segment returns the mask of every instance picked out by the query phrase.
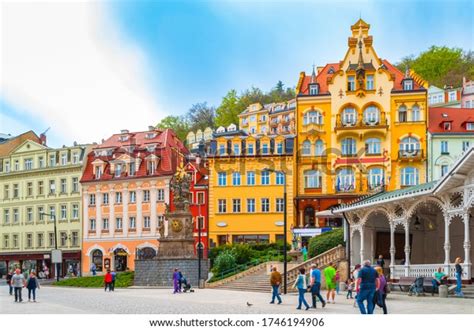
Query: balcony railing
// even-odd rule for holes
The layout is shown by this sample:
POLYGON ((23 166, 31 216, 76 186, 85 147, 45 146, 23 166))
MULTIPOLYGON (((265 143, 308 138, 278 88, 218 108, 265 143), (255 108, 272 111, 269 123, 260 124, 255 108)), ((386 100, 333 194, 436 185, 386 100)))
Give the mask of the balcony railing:
POLYGON ((319 124, 311 122, 312 123, 303 124, 303 130, 304 132, 308 132, 315 131, 321 133, 325 133, 324 127, 323 124, 319 124))
POLYGON ((420 149, 416 150, 399 150, 398 153, 398 160, 407 160, 405 161, 412 160, 420 160, 424 159, 424 150, 420 149))
POLYGON ((388 122, 386 116, 384 112, 382 112, 377 119, 373 120, 365 117, 366 116, 357 116, 353 122, 348 122, 344 121, 341 115, 339 113, 336 117, 336 123, 335 130, 359 129, 383 128, 388 128, 388 122))

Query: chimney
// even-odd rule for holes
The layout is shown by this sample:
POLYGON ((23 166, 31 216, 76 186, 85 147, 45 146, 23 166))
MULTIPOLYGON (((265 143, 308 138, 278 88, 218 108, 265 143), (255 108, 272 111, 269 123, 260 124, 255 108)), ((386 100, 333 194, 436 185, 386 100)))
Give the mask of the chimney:
POLYGON ((149 125, 148 128, 149 131, 154 131, 155 129, 155 127, 151 125, 149 125))
POLYGON ((121 132, 121 134, 128 134, 129 132, 130 131, 126 129, 122 129, 121 132))
POLYGON ((41 134, 40 135, 40 140, 42 145, 46 146, 47 139, 45 134, 43 133, 41 134))

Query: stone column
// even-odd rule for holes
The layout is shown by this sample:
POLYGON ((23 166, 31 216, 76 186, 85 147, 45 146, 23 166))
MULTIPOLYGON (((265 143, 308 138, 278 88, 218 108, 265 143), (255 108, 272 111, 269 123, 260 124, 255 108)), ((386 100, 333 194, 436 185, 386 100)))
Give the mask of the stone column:
POLYGON ((360 227, 360 241, 361 239, 360 246, 360 256, 361 264, 363 264, 365 260, 365 255, 364 257, 365 249, 364 251, 365 245, 365 241, 364 234, 365 226, 363 225, 361 226, 360 227))
POLYGON ((303 210, 299 210, 299 228, 303 228, 304 226, 304 216, 303 212, 304 212, 303 210))
POLYGON ((445 215, 444 219, 445 223, 445 232, 444 249, 445 255, 444 262, 445 274, 449 274, 450 254, 450 247, 451 249, 450 240, 450 233, 449 228, 451 220, 449 216, 445 215))
POLYGON ((96 237, 100 238, 102 233, 102 214, 101 210, 102 200, 102 195, 100 191, 100 186, 96 186, 96 212, 96 228, 97 232, 96 237))
POLYGON ((136 192, 136 230, 137 236, 141 236, 142 232, 143 224, 142 209, 142 205, 143 197, 142 199, 143 191, 141 187, 137 187, 136 192))
POLYGON ((157 188, 153 185, 150 190, 150 210, 151 234, 156 237, 156 232, 158 224, 157 217, 157 211, 156 206, 157 208, 157 201, 156 203, 157 197, 157 188))
POLYGON ((405 224, 405 246, 404 250, 405 254, 405 276, 409 276, 410 256, 410 250, 411 252, 409 237, 409 221, 410 220, 406 219, 405 224))
POLYGON ((123 215, 123 219, 122 217, 123 225, 123 233, 124 237, 128 236, 129 219, 128 218, 128 202, 129 198, 128 189, 127 187, 124 187, 122 191, 122 195, 123 215))
POLYGON ((394 275, 395 261, 396 250, 395 241, 395 232, 396 224, 392 222, 390 224, 390 250, 389 248, 390 256, 390 278, 393 279, 395 274, 394 275))
POLYGON ((115 202, 115 192, 113 188, 109 190, 109 228, 110 234, 112 237, 115 236, 115 212, 114 208, 115 202))
POLYGON ((470 216, 469 212, 467 212, 463 215, 464 229, 464 244, 463 244, 465 256, 464 259, 464 266, 465 264, 464 270, 466 274, 465 277, 467 279, 471 279, 471 268, 470 251, 471 247, 470 236, 470 227, 469 229, 470 216))

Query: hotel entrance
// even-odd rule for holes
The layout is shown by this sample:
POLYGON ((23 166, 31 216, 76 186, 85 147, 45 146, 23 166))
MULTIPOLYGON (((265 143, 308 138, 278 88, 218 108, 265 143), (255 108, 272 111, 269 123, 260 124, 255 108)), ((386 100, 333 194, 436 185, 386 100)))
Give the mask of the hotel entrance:
POLYGON ((120 248, 119 248, 114 251, 114 260, 115 270, 118 271, 123 271, 127 270, 127 266, 128 254, 124 249, 120 248))

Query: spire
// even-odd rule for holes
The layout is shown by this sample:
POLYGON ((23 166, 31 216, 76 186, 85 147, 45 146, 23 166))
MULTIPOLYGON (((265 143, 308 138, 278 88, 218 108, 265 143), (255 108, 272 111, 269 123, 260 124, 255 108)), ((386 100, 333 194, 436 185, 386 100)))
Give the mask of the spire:
POLYGON ((358 44, 359 48, 359 52, 358 63, 357 70, 364 70, 364 64, 362 52, 362 42, 360 39, 358 44))
POLYGON ((409 66, 407 63, 405 73, 405 78, 410 78, 409 70, 409 66))
POLYGON ((316 81, 316 79, 315 66, 313 62, 312 68, 311 83, 315 83, 316 81))

